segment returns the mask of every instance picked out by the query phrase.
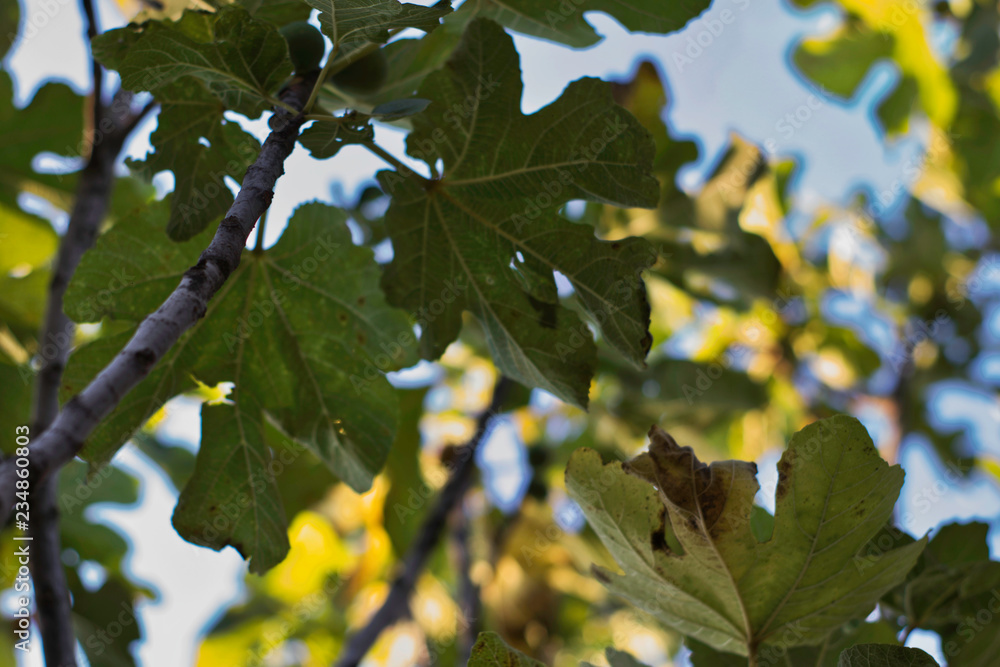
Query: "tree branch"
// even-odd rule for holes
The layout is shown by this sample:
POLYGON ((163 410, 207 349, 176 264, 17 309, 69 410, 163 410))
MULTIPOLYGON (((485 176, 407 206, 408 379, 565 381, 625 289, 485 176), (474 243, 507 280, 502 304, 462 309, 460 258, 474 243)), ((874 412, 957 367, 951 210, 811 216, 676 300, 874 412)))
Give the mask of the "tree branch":
MULTIPOLYGON (((30 468, 38 485, 75 456, 91 432, 150 371, 179 338, 205 314, 208 302, 238 265, 248 237, 261 214, 270 204, 275 183, 283 172, 283 163, 291 152, 304 120, 300 114, 294 116, 279 108, 268 122, 272 130, 255 162, 248 168, 240 191, 209 245, 196 264, 185 273, 179 285, 155 312, 142 321, 131 340, 85 389, 67 403, 49 428, 36 439, 30 449, 30 468)), ((15 469, 12 459, 0 464, 0 525, 5 525, 10 519, 15 495, 15 469)), ((300 110, 307 98, 313 82, 307 78, 298 78, 282 93, 284 102, 300 110)))
POLYGON ((334 667, 356 667, 383 631, 399 620, 409 615, 409 600, 418 578, 444 531, 449 514, 460 502, 471 484, 475 467, 474 454, 487 432, 493 417, 498 413, 511 386, 511 380, 501 376, 495 387, 490 407, 478 416, 475 433, 459 455, 458 460, 449 479, 441 491, 434 506, 424 520, 419 532, 404 558, 401 568, 392 583, 386 599, 364 627, 350 638, 334 667))
POLYGON ((461 614, 460 626, 457 639, 458 645, 456 665, 468 664, 472 648, 478 636, 481 616, 481 607, 480 590, 471 577, 472 557, 470 545, 470 532, 469 517, 457 507, 452 516, 453 525, 452 536, 457 554, 458 580, 458 601, 461 614))
MULTIPOLYGON (((93 113, 87 162, 80 175, 67 230, 60 241, 39 338, 39 348, 42 352, 41 367, 35 381, 31 435, 36 437, 45 432, 59 413, 58 391, 75 332, 74 324, 64 313, 63 302, 66 289, 83 255, 93 244, 107 211, 115 181, 114 166, 126 138, 149 109, 134 113, 125 100, 124 113, 111 113, 102 104, 102 68, 93 58, 93 113)), ((50 667, 76 667, 76 641, 73 626, 70 596, 61 558, 62 553, 57 492, 58 475, 51 475, 46 480, 32 479, 30 496, 32 549, 31 570, 46 665, 50 667)), ((92 39, 97 33, 96 20, 91 0, 82 0, 88 38, 92 39)))

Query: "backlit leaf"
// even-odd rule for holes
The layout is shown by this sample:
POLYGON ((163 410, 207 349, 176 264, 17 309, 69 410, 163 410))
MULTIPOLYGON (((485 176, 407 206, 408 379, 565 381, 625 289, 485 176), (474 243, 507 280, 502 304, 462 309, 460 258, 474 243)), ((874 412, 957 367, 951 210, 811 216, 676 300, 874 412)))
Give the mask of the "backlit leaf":
POLYGON ((508 646, 499 635, 494 632, 481 632, 471 651, 468 667, 542 667, 543 664, 508 646))
POLYGON ((514 31, 576 47, 585 47, 597 43, 602 38, 584 18, 584 12, 597 11, 609 14, 630 31, 636 32, 665 34, 679 30, 709 6, 709 0, 673 0, 669 2, 653 0, 535 0, 467 0, 455 16, 467 21, 479 17, 489 18, 514 31))
POLYGON ((270 96, 292 72, 285 40, 272 24, 252 18, 243 8, 226 7, 215 13, 186 11, 178 22, 152 21, 138 26, 132 25, 103 34, 94 40, 95 55, 121 74, 123 86, 134 91, 154 91, 168 84, 191 77, 201 81, 229 109, 254 118, 270 106, 270 96))
POLYGON ((862 644, 847 649, 840 655, 838 667, 938 667, 938 663, 925 652, 919 649, 879 644, 862 644))
POLYGON ((396 0, 306 0, 309 5, 320 11, 319 21, 324 33, 332 39, 335 44, 347 42, 366 42, 385 43, 389 37, 389 29, 416 28, 429 32, 437 26, 441 18, 452 11, 448 2, 439 3, 429 8, 410 3, 401 3, 396 0))
POLYGON ((764 651, 772 641, 787 646, 816 644, 845 622, 867 616, 881 595, 904 578, 924 547, 923 539, 863 559, 859 554, 889 519, 903 480, 903 471, 882 461, 863 427, 855 419, 841 416, 814 423, 794 435, 778 466, 779 477, 772 539, 761 543, 751 531, 750 516, 758 486, 755 464, 739 461, 719 461, 707 466, 655 426, 650 433, 650 451, 629 462, 603 465, 595 451, 578 450, 567 467, 567 487, 623 570, 624 576, 597 569, 596 574, 613 591, 675 629, 720 650, 747 656, 748 650, 764 651))
MULTIPOLYGON (((278 243, 265 253, 247 252, 221 292, 210 303, 206 317, 188 332, 151 373, 92 434, 82 455, 94 465, 108 460, 132 433, 170 398, 194 387, 194 378, 210 385, 233 381, 232 404, 204 405, 202 442, 193 476, 183 490, 174 518, 175 527, 189 540, 218 549, 227 544, 237 546, 258 572, 279 562, 287 549, 285 520, 273 478, 289 462, 274 458, 264 439, 271 424, 312 451, 337 476, 358 491, 365 491, 384 463, 395 432, 396 398, 382 371, 396 369, 404 360, 397 341, 411 335, 404 313, 386 306, 377 284, 378 266, 372 262, 370 250, 353 245, 341 211, 317 203, 300 206, 278 243)), ((206 245, 208 231, 184 244, 173 244, 152 234, 166 214, 162 204, 118 224, 85 257, 68 291, 69 315, 81 322, 95 315, 137 321, 159 306, 206 245)), ((63 383, 67 396, 79 391, 127 341, 132 331, 92 342, 73 355, 63 383)))
POLYGON ((422 327, 421 355, 435 359, 459 334, 462 310, 472 311, 483 325, 492 354, 503 372, 524 384, 545 389, 569 401, 585 406, 594 363, 594 348, 589 327, 558 301, 553 271, 567 276, 585 310, 596 320, 608 342, 639 366, 650 348, 648 304, 640 273, 656 259, 652 246, 637 237, 608 242, 595 238, 592 228, 567 221, 558 215, 559 206, 572 199, 587 199, 631 206, 655 206, 659 188, 650 171, 653 147, 648 135, 625 110, 613 104, 605 84, 589 78, 571 84, 557 101, 528 117, 520 112, 521 86, 517 54, 509 37, 492 21, 472 22, 446 68, 425 78, 418 95, 432 102, 425 112, 413 117, 414 131, 407 139, 408 153, 432 165, 440 158, 444 164, 443 176, 425 184, 394 172, 379 172, 380 185, 393 199, 385 221, 396 251, 382 281, 390 302, 410 309, 422 327))

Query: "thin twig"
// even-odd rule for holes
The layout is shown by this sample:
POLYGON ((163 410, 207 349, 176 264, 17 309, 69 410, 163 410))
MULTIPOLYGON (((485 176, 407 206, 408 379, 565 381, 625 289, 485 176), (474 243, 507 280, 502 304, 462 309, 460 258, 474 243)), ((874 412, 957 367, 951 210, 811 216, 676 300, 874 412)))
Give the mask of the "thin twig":
POLYGON ((416 178, 422 184, 427 184, 429 180, 401 162, 400 160, 377 144, 373 141, 363 141, 361 145, 395 168, 397 172, 406 177, 416 178))
POLYGON ((339 50, 339 42, 335 37, 332 50, 326 60, 307 101, 303 109, 306 114, 310 113, 317 99, 323 83, 328 75, 333 65, 334 60, 339 50))
MULTIPOLYGON (((275 183, 283 172, 283 164, 293 148, 303 121, 301 115, 292 115, 279 108, 269 122, 272 130, 255 162, 248 169, 239 193, 198 262, 185 273, 179 285, 155 312, 143 320, 130 341, 88 386, 66 404, 48 429, 35 440, 30 449, 30 468, 36 485, 57 471, 77 454, 92 431, 151 370, 180 337, 205 314, 208 302, 237 267, 247 239, 259 217, 270 204, 275 183)), ((0 463, 0 526, 10 521, 14 500, 16 474, 12 459, 0 463)), ((284 91, 285 103, 299 109, 304 103, 312 84, 310 79, 300 79, 284 91)))
MULTIPOLYGON (((384 44, 376 42, 368 42, 344 55, 340 60, 336 60, 340 47, 340 40, 335 36, 333 40, 334 45, 318 77, 304 109, 308 114, 318 97, 321 88, 329 77, 338 73, 368 55, 380 49, 384 44)), ((403 28, 395 28, 388 31, 389 39, 402 32, 403 28)))
MULTIPOLYGON (((94 138, 99 128, 104 110, 103 101, 103 70, 99 62, 91 56, 91 66, 93 83, 92 94, 93 98, 92 105, 91 151, 92 151, 94 138)), ((81 0, 82 9, 84 16, 88 45, 99 33, 95 9, 92 0, 81 0)))
POLYGON ((471 577, 472 557, 470 542, 470 533, 469 518, 459 505, 452 513, 453 526, 452 538, 456 548, 458 563, 458 600, 461 616, 456 665, 465 665, 469 660, 472 648, 478 636, 481 614, 480 590, 471 577))
POLYGON ((495 387, 490 407, 478 416, 475 433, 469 442, 464 446, 451 475, 439 494, 435 504, 425 518, 418 534, 405 555, 401 568, 393 580, 388 594, 384 602, 361 630, 351 636, 334 667, 355 667, 364 657, 384 630, 409 615, 409 601, 420 574, 443 534, 449 514, 460 502, 471 484, 475 467, 475 452, 486 434, 493 417, 498 413, 513 382, 502 376, 495 387))

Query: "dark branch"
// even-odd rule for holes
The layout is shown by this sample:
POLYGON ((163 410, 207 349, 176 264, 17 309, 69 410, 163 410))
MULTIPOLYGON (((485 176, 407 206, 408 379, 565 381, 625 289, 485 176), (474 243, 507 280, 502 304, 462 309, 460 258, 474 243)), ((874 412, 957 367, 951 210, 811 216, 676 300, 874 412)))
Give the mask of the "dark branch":
MULTIPOLYGON (((91 55, 91 64, 93 83, 92 93, 93 97, 93 131, 95 135, 100 125, 104 109, 102 100, 103 92, 103 71, 101 65, 91 55)), ((80 0, 84 15, 88 45, 99 33, 95 9, 92 0, 80 0)))
POLYGON ((470 537, 469 517, 458 507, 452 515, 453 526, 452 537, 457 552, 458 580, 458 602, 461 614, 456 665, 468 664, 472 648, 477 638, 480 626, 481 610, 480 590, 471 577, 472 557, 469 541, 470 537))
MULTIPOLYGON (((74 325, 64 313, 63 303, 66 289, 83 255, 93 244, 107 211, 115 181, 114 165, 127 137, 142 115, 132 112, 126 101, 122 117, 116 117, 104 108, 102 101, 102 68, 92 59, 93 81, 93 114, 87 163, 81 173, 66 233, 60 241, 39 338, 39 348, 43 354, 33 396, 32 437, 37 438, 49 428, 59 412, 58 391, 74 335, 74 325)), ((73 628, 70 596, 61 558, 62 553, 57 493, 58 475, 51 475, 46 479, 34 478, 31 487, 32 575, 45 658, 47 667, 76 667, 76 642, 73 628)), ((92 39, 98 32, 92 0, 82 0, 88 39, 92 39)))
POLYGON ((383 631, 398 621, 409 616, 409 599, 428 559, 441 539, 450 513, 461 501, 473 480, 475 468, 475 452, 488 430, 491 420, 499 412, 512 382, 503 376, 496 385, 490 407, 478 416, 475 434, 468 443, 464 445, 449 479, 441 491, 435 504, 425 518, 419 532, 404 558, 401 568, 392 582, 389 593, 384 602, 364 627, 352 636, 336 662, 334 667, 356 667, 383 631))
MULTIPOLYGON (((293 149, 303 118, 278 108, 269 122, 272 130, 255 162, 248 168, 240 191, 208 247, 202 254, 197 264, 187 271, 178 286, 156 311, 143 321, 130 341, 87 387, 65 405, 49 428, 36 439, 30 449, 30 467, 37 484, 71 460, 82 447, 85 440, 105 416, 113 410, 127 393, 146 377, 155 365, 180 337, 205 314, 208 303, 239 263, 246 240, 260 216, 270 203, 275 183, 283 172, 284 161, 293 149)), ((10 520, 14 499, 15 470, 12 459, 0 464, 0 525, 4 525, 10 520)), ((282 101, 294 108, 301 109, 312 87, 312 79, 299 78, 282 92, 282 101)), ((94 145, 96 151, 112 145, 113 141, 106 140, 94 145)), ((83 197, 92 202, 95 198, 83 197)))

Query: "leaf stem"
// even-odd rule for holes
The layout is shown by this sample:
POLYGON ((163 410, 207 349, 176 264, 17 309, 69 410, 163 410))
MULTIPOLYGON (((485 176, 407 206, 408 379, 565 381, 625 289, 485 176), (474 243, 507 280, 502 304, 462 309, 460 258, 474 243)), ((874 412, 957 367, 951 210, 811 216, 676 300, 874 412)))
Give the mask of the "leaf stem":
POLYGON ((367 141, 360 144, 395 168, 402 175, 418 179, 422 183, 426 183, 430 181, 406 165, 393 155, 378 145, 373 141, 367 141))
MULTIPOLYGON (((335 62, 335 58, 340 46, 339 40, 334 40, 334 46, 317 79, 303 110, 306 114, 311 110, 327 77, 337 73, 366 56, 381 48, 382 44, 374 42, 368 42, 363 46, 348 53, 341 59, 335 62)), ((389 39, 401 32, 402 28, 388 30, 389 39)))
MULTIPOLYGON (((284 161, 292 152, 303 120, 296 109, 294 114, 279 110, 270 121, 271 131, 255 161, 248 170, 233 204, 198 263, 186 272, 180 283, 155 312, 142 321, 129 342, 83 390, 66 403, 47 429, 35 437, 32 447, 32 471, 38 484, 55 473, 79 452, 86 439, 106 415, 111 412, 136 385, 148 376, 155 365, 188 329, 192 327, 205 312, 208 303, 239 264, 241 255, 254 225, 269 205, 274 185, 283 172, 284 161)), ((0 525, 5 525, 13 513, 16 473, 13 457, 0 461, 0 525)), ((283 94, 288 103, 297 106, 305 100, 311 80, 295 81, 283 94)), ((97 146, 101 150, 110 150, 112 142, 106 141, 97 146)))
POLYGON ((474 435, 463 447, 451 475, 424 520, 418 533, 411 544, 395 577, 383 604, 372 616, 365 626, 349 637, 334 667, 356 667, 374 644, 384 629, 410 614, 409 601, 420 575, 446 529, 447 518, 454 511, 461 511, 460 504, 472 484, 476 468, 475 459, 476 450, 487 434, 494 418, 501 413, 506 398, 512 388, 513 382, 502 375, 494 387, 493 396, 489 407, 478 416, 474 435))
POLYGON ((297 114, 298 110, 282 101, 279 99, 271 97, 268 97, 268 102, 274 106, 279 107, 292 114, 297 114))
POLYGON ((325 114, 306 114, 304 116, 305 120, 311 120, 327 122, 341 122, 342 118, 341 117, 325 114))
POLYGON ((334 60, 339 48, 339 41, 335 40, 332 50, 315 82, 308 99, 303 109, 303 113, 308 114, 314 105, 323 84, 323 83, 333 67, 334 60))

